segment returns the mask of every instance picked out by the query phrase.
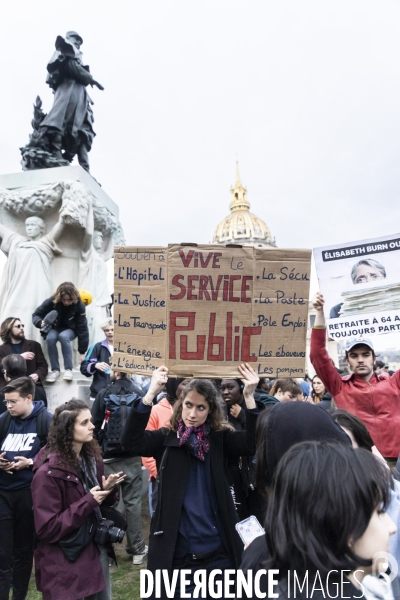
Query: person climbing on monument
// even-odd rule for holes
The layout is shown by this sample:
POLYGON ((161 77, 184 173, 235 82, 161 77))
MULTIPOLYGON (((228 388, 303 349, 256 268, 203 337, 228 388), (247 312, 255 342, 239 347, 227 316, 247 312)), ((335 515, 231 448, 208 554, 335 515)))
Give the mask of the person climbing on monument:
POLYGON ((316 311, 315 325, 312 329, 311 340, 310 359, 317 374, 328 392, 334 397, 336 406, 346 410, 360 418, 366 425, 378 449, 389 463, 394 466, 400 451, 400 440, 398 434, 400 427, 400 371, 396 372, 389 380, 382 380, 373 372, 374 362, 376 358, 372 342, 368 338, 349 339, 346 344, 346 359, 352 373, 343 377, 338 373, 329 356, 326 349, 326 325, 323 309, 325 302, 322 294, 317 292, 313 301, 313 305, 316 311))
POLYGON ((73 377, 72 371, 73 367, 72 348, 71 342, 78 336, 78 351, 82 362, 88 347, 89 335, 84 302, 80 299, 79 292, 72 282, 64 282, 59 285, 53 296, 45 300, 35 311, 32 316, 33 325, 38 328, 42 328, 45 324, 44 318, 53 310, 57 313, 55 321, 46 337, 48 352, 52 370, 46 378, 46 382, 55 382, 60 374, 60 367, 57 346, 57 340, 61 345, 65 371, 63 379, 67 381, 72 381, 73 377))

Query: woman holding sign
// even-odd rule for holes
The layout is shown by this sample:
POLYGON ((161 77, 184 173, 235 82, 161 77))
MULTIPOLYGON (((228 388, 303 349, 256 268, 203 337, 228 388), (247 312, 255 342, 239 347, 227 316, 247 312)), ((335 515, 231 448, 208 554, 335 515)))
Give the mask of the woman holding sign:
POLYGON ((153 400, 168 380, 168 369, 164 366, 154 371, 149 389, 144 398, 137 401, 128 418, 123 437, 123 445, 141 456, 152 456, 156 459, 159 476, 159 491, 157 507, 151 525, 148 560, 148 568, 153 572, 160 569, 175 570, 187 569, 191 570, 190 583, 186 588, 187 593, 194 589, 193 575, 196 570, 232 569, 238 567, 243 549, 243 545, 234 527, 237 517, 226 475, 226 463, 230 456, 252 456, 255 452, 255 426, 258 412, 253 395, 259 377, 248 364, 243 364, 238 368, 244 385, 243 392, 246 408, 247 430, 238 432, 234 431, 224 422, 216 388, 209 380, 194 379, 188 383, 175 405, 170 421, 166 427, 156 431, 145 430, 153 400))

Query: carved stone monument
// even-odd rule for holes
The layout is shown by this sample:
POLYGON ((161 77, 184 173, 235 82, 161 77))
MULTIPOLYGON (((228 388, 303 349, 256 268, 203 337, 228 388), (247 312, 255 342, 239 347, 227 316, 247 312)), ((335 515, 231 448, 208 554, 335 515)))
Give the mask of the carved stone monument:
MULTIPOLYGON (((5 258, 0 284, 0 321, 11 316, 19 317, 25 325, 25 337, 42 342, 39 330, 33 326, 31 317, 36 307, 53 294, 58 285, 64 281, 72 281, 78 288, 90 291, 94 301, 86 308, 91 344, 100 341, 105 336, 98 325, 108 317, 107 305, 111 303, 111 293, 107 281, 107 262, 113 255, 113 246, 124 243, 122 227, 118 219, 118 208, 91 176, 79 166, 67 166, 0 176, 0 248, 5 258)), ((47 391, 57 397, 56 405, 64 400, 64 389, 69 397, 79 394, 72 387, 78 384, 80 377, 76 372, 73 384, 66 384, 60 381, 47 387, 47 391)), ((86 386, 90 381, 84 379, 86 386)))

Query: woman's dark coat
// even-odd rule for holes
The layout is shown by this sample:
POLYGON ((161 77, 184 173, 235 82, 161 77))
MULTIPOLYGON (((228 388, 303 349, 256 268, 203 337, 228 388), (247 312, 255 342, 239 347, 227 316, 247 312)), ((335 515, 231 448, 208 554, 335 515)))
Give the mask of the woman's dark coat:
POLYGON ((47 314, 53 310, 56 310, 58 315, 56 324, 53 328, 60 332, 69 329, 74 331, 78 338, 78 353, 85 354, 88 348, 89 342, 89 333, 86 315, 86 311, 84 303, 80 300, 76 303, 65 307, 62 302, 55 303, 52 297, 45 300, 35 311, 32 316, 32 321, 35 327, 40 328, 42 321, 47 314))
MULTIPOLYGON (((144 431, 151 412, 142 413, 132 409, 128 418, 123 437, 123 444, 140 456, 153 456, 156 460, 159 479, 158 503, 151 524, 149 543, 148 570, 171 569, 178 532, 183 502, 189 478, 191 457, 187 446, 179 447, 177 433, 165 428, 154 431, 144 431)), ((255 429, 257 414, 247 411, 247 431, 237 432, 227 429, 210 432, 210 444, 211 476, 214 487, 220 524, 219 531, 226 550, 233 560, 236 567, 240 564, 243 548, 243 544, 235 529, 235 524, 238 520, 226 476, 226 471, 228 456, 246 456, 255 454, 255 429)))
MULTIPOLYGON (((57 543, 60 539, 78 529, 99 505, 91 493, 86 493, 77 472, 71 467, 66 465, 56 453, 51 453, 40 467, 47 449, 43 448, 36 458, 34 468, 35 473, 32 483, 32 493, 37 544, 34 555, 37 589, 42 592, 44 600, 76 600, 96 593, 105 588, 105 584, 98 549, 94 542, 89 543, 75 562, 69 563, 57 543)), ((97 479, 101 483, 104 470, 102 458, 97 458, 97 479)), ((116 489, 104 500, 105 504, 114 504, 118 492, 116 489)))
POLYGON ((318 405, 328 411, 332 409, 332 404, 333 406, 332 399, 333 401, 332 395, 328 392, 326 390, 318 405))

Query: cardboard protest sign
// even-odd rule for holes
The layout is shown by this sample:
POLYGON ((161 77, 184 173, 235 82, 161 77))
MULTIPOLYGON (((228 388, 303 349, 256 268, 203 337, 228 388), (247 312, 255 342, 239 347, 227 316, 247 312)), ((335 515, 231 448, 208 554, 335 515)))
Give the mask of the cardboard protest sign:
POLYGON ((237 364, 249 362, 260 376, 287 377, 304 375, 311 251, 305 250, 276 250, 189 244, 185 245, 174 244, 166 248, 137 248, 127 247, 115 249, 115 290, 114 294, 115 350, 113 357, 113 368, 149 376, 161 363, 169 367, 171 376, 204 377, 238 377, 237 364))
POLYGON ((395 235, 339 245, 313 249, 314 257, 321 291, 325 299, 325 314, 329 336, 336 339, 345 339, 362 336, 366 337, 400 331, 400 233, 395 235))
POLYGON ((124 248, 116 247, 114 262, 114 316, 115 336, 113 362, 113 366, 118 365, 118 369, 125 372, 131 372, 151 375, 152 371, 166 363, 166 355, 165 351, 167 326, 166 311, 167 283, 167 249, 158 247, 124 248))

